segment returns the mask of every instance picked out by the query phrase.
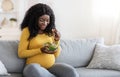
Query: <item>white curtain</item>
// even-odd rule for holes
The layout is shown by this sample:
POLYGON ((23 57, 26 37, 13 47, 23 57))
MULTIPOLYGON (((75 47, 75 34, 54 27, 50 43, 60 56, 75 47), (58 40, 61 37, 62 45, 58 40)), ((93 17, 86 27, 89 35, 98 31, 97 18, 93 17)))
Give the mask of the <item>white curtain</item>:
POLYGON ((99 30, 100 28, 99 32, 99 36, 101 36, 105 38, 105 42, 108 44, 114 44, 116 42, 116 38, 118 39, 119 32, 117 31, 119 30, 118 27, 120 23, 120 4, 119 6, 120 0, 93 0, 93 5, 92 3, 93 7, 93 14, 94 16, 92 17, 95 17, 95 21, 98 21, 96 22, 99 26, 99 30))
POLYGON ((116 40, 116 44, 120 44, 120 24, 117 28, 116 40))

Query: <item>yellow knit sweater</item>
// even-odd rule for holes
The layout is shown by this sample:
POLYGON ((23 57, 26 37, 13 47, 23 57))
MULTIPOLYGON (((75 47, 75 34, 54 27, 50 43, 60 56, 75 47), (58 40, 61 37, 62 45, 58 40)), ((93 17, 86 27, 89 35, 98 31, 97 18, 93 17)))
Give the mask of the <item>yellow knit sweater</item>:
MULTIPOLYGON (((42 53, 40 49, 44 43, 45 44, 47 42, 53 43, 54 42, 54 38, 52 35, 51 37, 45 34, 39 34, 35 37, 29 41, 27 40, 30 34, 27 26, 26 28, 24 28, 21 35, 20 42, 18 48, 18 56, 21 58, 27 58, 26 63, 27 64, 33 63, 37 63, 41 65, 42 67, 49 68, 54 64, 55 60, 56 57, 59 56, 60 52, 60 47, 58 47, 57 52, 53 54, 42 53)), ((59 46, 59 41, 57 41, 57 45, 59 46)))

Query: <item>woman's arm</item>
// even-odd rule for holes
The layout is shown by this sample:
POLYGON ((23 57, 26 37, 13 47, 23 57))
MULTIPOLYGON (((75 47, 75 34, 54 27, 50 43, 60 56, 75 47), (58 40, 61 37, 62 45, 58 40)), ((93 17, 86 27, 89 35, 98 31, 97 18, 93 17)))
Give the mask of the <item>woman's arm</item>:
POLYGON ((19 44, 18 49, 18 56, 21 58, 25 58, 33 56, 41 53, 41 52, 40 48, 32 49, 29 50, 28 48, 29 44, 29 40, 28 39, 29 35, 29 31, 28 28, 24 28, 22 32, 19 44))
POLYGON ((53 40, 56 45, 58 48, 54 54, 56 58, 57 57, 58 57, 60 53, 60 38, 61 36, 59 30, 58 32, 56 28, 54 29, 52 29, 53 35, 54 40, 53 38, 53 40))

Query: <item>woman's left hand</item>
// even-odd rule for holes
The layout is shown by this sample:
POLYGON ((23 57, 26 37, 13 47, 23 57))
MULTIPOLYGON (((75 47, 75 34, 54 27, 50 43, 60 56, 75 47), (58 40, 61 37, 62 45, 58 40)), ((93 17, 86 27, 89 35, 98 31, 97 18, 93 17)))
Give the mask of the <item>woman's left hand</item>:
POLYGON ((52 29, 52 31, 54 38, 55 41, 59 41, 61 36, 60 34, 61 33, 56 30, 58 29, 52 29))

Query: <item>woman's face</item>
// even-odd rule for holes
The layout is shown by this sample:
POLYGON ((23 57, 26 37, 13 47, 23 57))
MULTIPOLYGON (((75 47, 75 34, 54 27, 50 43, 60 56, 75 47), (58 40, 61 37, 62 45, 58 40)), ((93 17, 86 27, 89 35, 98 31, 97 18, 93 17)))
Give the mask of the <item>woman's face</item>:
POLYGON ((41 30, 45 30, 48 25, 50 22, 50 16, 45 14, 45 15, 40 16, 38 21, 38 25, 40 29, 41 30))

